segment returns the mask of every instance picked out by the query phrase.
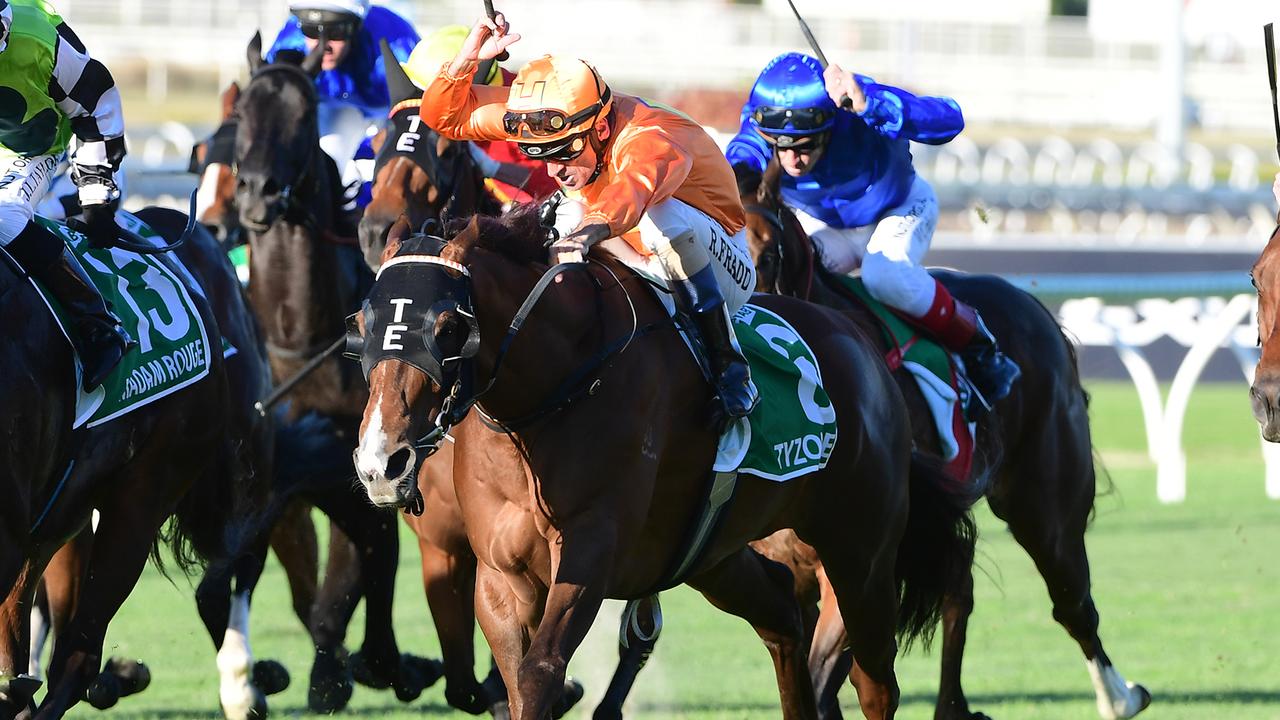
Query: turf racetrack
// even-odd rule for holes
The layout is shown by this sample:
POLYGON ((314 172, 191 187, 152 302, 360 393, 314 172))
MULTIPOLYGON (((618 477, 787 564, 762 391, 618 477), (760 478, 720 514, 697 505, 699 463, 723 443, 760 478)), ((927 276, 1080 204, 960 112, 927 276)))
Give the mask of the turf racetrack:
MULTIPOLYGON (((1280 718, 1280 502, 1266 501, 1257 433, 1243 383, 1198 388, 1186 424, 1189 477, 1187 502, 1165 507, 1155 501, 1154 467, 1147 459, 1139 404, 1131 386, 1092 383, 1094 440, 1114 481, 1114 491, 1100 497, 1088 542, 1105 646, 1123 675, 1148 687, 1155 697, 1149 718, 1280 718)), ((998 719, 1096 718, 1092 688, 1079 649, 1052 619, 1046 592, 1031 562, 983 505, 980 510, 980 561, 964 677, 972 706, 998 719)), ((696 594, 683 588, 663 595, 666 625, 656 653, 640 678, 628 708, 630 718, 775 718, 779 713, 770 657, 746 623, 716 612, 696 594)), ((110 714, 117 718, 219 718, 213 650, 198 620, 186 581, 175 587, 149 569, 110 629, 106 652, 143 658, 150 664, 154 682, 144 694, 124 699, 110 714)), ((305 685, 311 658, 309 645, 290 609, 283 575, 273 558, 255 599, 252 641, 256 656, 280 659, 293 673, 294 685, 270 702, 275 717, 305 715, 305 685)), ((416 546, 405 535, 395 613, 402 650, 439 656, 420 586, 416 546)), ((604 690, 613 667, 618 604, 608 604, 569 669, 587 684, 587 700, 571 717, 584 718, 604 690)), ((898 662, 903 697, 901 718, 931 718, 938 668, 936 651, 915 651, 898 662)), ((467 716, 449 711, 439 684, 410 706, 399 705, 390 692, 357 688, 348 715, 375 717, 467 716)), ((841 693, 846 717, 859 717, 851 687, 841 693)), ((97 712, 81 703, 71 717, 93 717, 97 712)), ((352 631, 359 634, 363 617, 358 614, 352 631)))

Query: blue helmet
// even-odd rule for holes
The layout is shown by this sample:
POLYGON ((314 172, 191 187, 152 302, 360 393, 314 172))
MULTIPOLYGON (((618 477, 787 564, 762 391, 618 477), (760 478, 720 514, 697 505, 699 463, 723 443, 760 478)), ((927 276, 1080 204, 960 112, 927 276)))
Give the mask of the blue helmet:
POLYGON ((782 146, 790 145, 797 139, 829 131, 834 126, 837 107, 826 91, 822 65, 817 59, 800 53, 791 52, 780 55, 768 63, 755 82, 748 103, 750 124, 767 139, 782 146))

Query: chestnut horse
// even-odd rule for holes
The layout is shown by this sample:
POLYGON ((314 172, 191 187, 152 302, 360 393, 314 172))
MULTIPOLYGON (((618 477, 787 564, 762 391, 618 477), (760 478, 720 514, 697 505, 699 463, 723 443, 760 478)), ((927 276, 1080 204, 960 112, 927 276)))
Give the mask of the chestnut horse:
POLYGON ((1261 348, 1261 356, 1256 367, 1250 391, 1250 396, 1253 413, 1260 426, 1263 438, 1269 442, 1280 442, 1280 341, 1276 340, 1275 330, 1278 317, 1277 300, 1280 296, 1280 225, 1278 225, 1251 270, 1250 275, 1258 296, 1258 343, 1261 348))
MULTIPOLYGON (((455 454, 454 482, 471 545, 479 560, 476 594, 477 615, 508 687, 513 718, 545 718, 559 693, 566 666, 606 597, 636 599, 676 582, 688 582, 723 610, 749 620, 772 653, 785 718, 814 717, 816 706, 804 660, 805 635, 790 573, 747 548, 748 542, 789 526, 819 551, 845 613, 856 664, 853 677, 867 718, 892 718, 898 703, 895 627, 910 638, 927 632, 938 620, 945 583, 971 561, 972 531, 965 498, 952 493, 940 467, 912 454, 908 419, 898 389, 859 329, 837 312, 784 297, 761 298, 765 307, 787 319, 814 350, 842 434, 825 469, 780 484, 744 474, 719 529, 687 573, 675 579, 668 574, 698 509, 718 438, 710 425, 711 391, 648 283, 599 250, 589 264, 548 268, 536 207, 495 219, 476 216, 446 245, 431 237, 413 238, 396 256, 413 275, 398 301, 430 309, 428 325, 405 331, 406 344, 429 349, 429 359, 407 359, 381 337, 363 346, 371 394, 362 425, 356 470, 375 505, 417 504, 417 461, 434 451, 450 431, 460 448, 485 441, 486 427, 461 421, 472 407, 510 435, 513 443, 455 454)), ((363 321, 393 309, 366 306, 363 321)))
MULTIPOLYGON (((974 475, 992 475, 986 494, 991 510, 1004 521, 1041 571, 1053 603, 1053 616, 1082 648, 1095 688, 1099 713, 1106 718, 1129 718, 1148 707, 1151 696, 1143 686, 1125 682, 1105 652, 1098 634, 1099 617, 1092 597, 1084 534, 1092 514, 1096 479, 1087 413, 1088 397, 1079 380, 1075 350, 1050 312, 1034 297, 995 277, 937 271, 933 273, 956 297, 976 307, 1004 349, 1023 368, 1023 377, 978 430, 974 475)), ((757 290, 795 296, 846 311, 880 346, 881 358, 887 351, 875 318, 826 271, 793 213, 782 203, 779 188, 781 170, 775 158, 763 176, 735 167, 748 217, 748 244, 758 268, 757 290)), ((970 710, 961 685, 961 666, 968 618, 973 606, 971 573, 948 595, 944 612, 942 671, 935 719, 979 719, 987 716, 970 710)), ((845 639, 835 603, 824 602, 810 661, 819 697, 829 717, 839 716, 835 695, 848 660, 840 658, 845 639)), ((901 370, 896 374, 911 409, 916 440, 922 447, 937 447, 934 426, 914 381, 901 370)), ((792 567, 800 574, 813 574, 813 567, 792 567)))
MULTIPOLYGON (((252 76, 238 98, 235 150, 237 169, 236 205, 250 245, 249 302, 262 327, 274 377, 279 381, 289 377, 344 336, 344 317, 357 308, 371 277, 352 241, 335 236, 333 229, 342 198, 335 165, 319 147, 315 79, 323 54, 314 51, 297 65, 290 59, 267 64, 261 56, 261 38, 256 34, 246 50, 252 76)), ((350 468, 338 466, 328 476, 311 481, 305 498, 324 511, 351 541, 331 542, 329 554, 358 551, 357 571, 326 574, 310 627, 317 648, 307 703, 316 712, 333 712, 345 706, 351 695, 353 678, 375 687, 394 687, 398 698, 409 702, 438 677, 439 669, 427 661, 399 654, 391 621, 398 541, 395 519, 377 511, 352 492, 350 468), (366 602, 366 627, 361 655, 349 664, 342 644, 354 607, 362 596, 366 602)), ((286 420, 293 421, 312 411, 333 421, 336 442, 353 447, 367 390, 356 374, 335 356, 323 363, 291 392, 286 420)))
MULTIPOLYGON (((93 509, 100 513, 94 541, 111 552, 81 553, 82 571, 66 573, 73 586, 59 592, 73 597, 49 667, 49 690, 34 715, 38 718, 59 718, 85 697, 100 706, 109 706, 123 692, 114 673, 99 673, 106 627, 135 584, 150 553, 158 553, 161 539, 168 540, 178 567, 187 571, 206 561, 239 556, 240 522, 248 511, 246 464, 237 445, 246 438, 235 428, 227 368, 220 352, 213 352, 209 375, 107 423, 73 431, 77 378, 69 346, 30 281, 7 262, 0 262, 0 314, 7 327, 23 328, 0 349, 10 386, 0 396, 0 416, 10 435, 0 466, 0 492, 7 500, 0 504, 0 586, 6 589, 0 619, 0 718, 29 711, 39 682, 27 677, 31 604, 37 581, 55 551, 87 529, 93 509), (175 520, 167 534, 159 531, 170 515, 175 520)), ((188 284, 187 290, 215 348, 220 347, 219 316, 234 317, 238 291, 231 297, 188 284)), ((176 241, 185 222, 178 222, 179 231, 161 233, 169 243, 176 241)), ((238 328, 228 325, 231 339, 238 328)))

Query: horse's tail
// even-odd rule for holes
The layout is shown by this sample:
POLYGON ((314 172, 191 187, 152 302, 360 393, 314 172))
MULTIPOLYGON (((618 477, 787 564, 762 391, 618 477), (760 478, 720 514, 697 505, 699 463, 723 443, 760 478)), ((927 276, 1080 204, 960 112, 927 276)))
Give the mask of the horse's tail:
POLYGON ((188 575, 238 554, 243 526, 242 520, 252 505, 251 490, 255 477, 248 455, 247 442, 224 431, 212 462, 206 471, 194 479, 191 487, 179 502, 172 517, 158 535, 151 554, 156 567, 166 575, 161 548, 166 545, 174 562, 183 573, 188 575))
POLYGON ((961 487, 946 472, 940 459, 913 451, 909 476, 909 512, 907 526, 898 552, 896 566, 900 599, 898 635, 905 648, 918 639, 927 647, 941 616, 944 595, 970 572, 976 538, 976 527, 969 510, 977 498, 971 489, 961 487))

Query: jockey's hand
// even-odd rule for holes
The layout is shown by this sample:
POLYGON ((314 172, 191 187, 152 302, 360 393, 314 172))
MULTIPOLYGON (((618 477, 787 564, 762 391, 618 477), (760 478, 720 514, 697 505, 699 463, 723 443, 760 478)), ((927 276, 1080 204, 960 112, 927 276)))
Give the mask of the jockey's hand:
POLYGON ((845 107, 857 113, 862 113, 866 108, 867 103, 865 95, 861 87, 852 74, 834 63, 827 66, 824 72, 824 80, 827 92, 832 99, 838 106, 845 107))
POLYGON ((521 38, 519 34, 509 33, 509 24, 502 13, 498 12, 492 20, 485 16, 478 19, 451 64, 448 72, 455 77, 479 62, 496 57, 521 38))
POLYGON ((592 223, 580 227, 573 232, 555 241, 550 247, 550 260, 552 264, 571 262, 585 262, 585 257, 591 246, 611 236, 607 223, 592 223))

